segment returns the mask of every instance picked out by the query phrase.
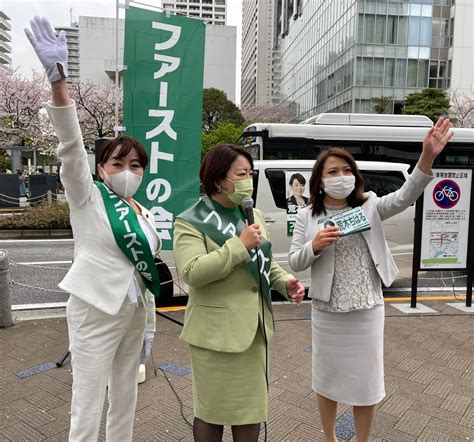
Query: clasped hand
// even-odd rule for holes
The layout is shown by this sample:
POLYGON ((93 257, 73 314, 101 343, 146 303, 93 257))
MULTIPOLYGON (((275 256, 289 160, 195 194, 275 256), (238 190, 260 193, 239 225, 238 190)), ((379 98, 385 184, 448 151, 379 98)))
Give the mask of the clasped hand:
POLYGON ((288 296, 292 301, 293 303, 300 304, 304 297, 305 293, 305 289, 303 285, 298 279, 292 279, 288 281, 287 282, 286 287, 288 296))

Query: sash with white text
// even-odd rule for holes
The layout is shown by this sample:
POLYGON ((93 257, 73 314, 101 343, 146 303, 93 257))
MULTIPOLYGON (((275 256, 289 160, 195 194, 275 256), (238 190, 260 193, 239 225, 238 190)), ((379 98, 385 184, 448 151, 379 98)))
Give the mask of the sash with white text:
POLYGON ((148 241, 147 237, 141 228, 135 211, 106 186, 103 183, 95 181, 94 183, 100 191, 103 199, 107 214, 116 242, 118 246, 140 274, 146 286, 155 297, 158 297, 160 293, 160 279, 148 241))
MULTIPOLYGON (((236 216, 233 209, 228 209, 215 202, 210 197, 204 197, 190 208, 178 216, 187 221, 207 236, 221 247, 229 239, 240 234, 245 227, 244 221, 236 216)), ((263 237, 261 243, 258 249, 253 249, 249 251, 251 261, 243 266, 253 277, 259 286, 261 285, 261 293, 272 311, 270 292, 270 278, 272 255, 270 242, 263 237)))

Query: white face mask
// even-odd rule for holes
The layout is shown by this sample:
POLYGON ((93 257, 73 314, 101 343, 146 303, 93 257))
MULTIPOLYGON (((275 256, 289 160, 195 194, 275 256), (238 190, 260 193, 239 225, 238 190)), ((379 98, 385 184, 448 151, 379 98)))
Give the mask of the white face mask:
POLYGON ((140 185, 142 180, 142 175, 137 175, 127 170, 114 174, 108 175, 103 168, 104 180, 109 188, 119 196, 123 198, 127 198, 133 196, 136 192, 140 185))
POLYGON ((348 176, 341 176, 330 178, 324 178, 322 179, 324 186, 324 192, 329 196, 335 199, 346 199, 352 192, 355 188, 355 176, 350 175, 348 176))

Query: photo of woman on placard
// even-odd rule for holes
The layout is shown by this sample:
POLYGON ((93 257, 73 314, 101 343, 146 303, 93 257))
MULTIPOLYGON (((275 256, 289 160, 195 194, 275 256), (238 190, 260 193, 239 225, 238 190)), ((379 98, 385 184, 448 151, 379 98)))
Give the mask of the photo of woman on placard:
POLYGON ((301 173, 293 173, 288 181, 289 187, 290 195, 287 199, 287 205, 288 211, 292 212, 296 212, 298 208, 303 208, 308 204, 309 198, 303 195, 305 191, 306 179, 301 173))

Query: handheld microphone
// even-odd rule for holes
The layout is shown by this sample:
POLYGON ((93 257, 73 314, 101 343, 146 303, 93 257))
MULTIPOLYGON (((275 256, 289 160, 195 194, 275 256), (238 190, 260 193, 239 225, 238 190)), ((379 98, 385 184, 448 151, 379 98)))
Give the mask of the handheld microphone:
POLYGON ((252 198, 247 196, 243 198, 242 202, 242 206, 249 225, 254 224, 255 222, 253 209, 253 205, 254 203, 252 198))

